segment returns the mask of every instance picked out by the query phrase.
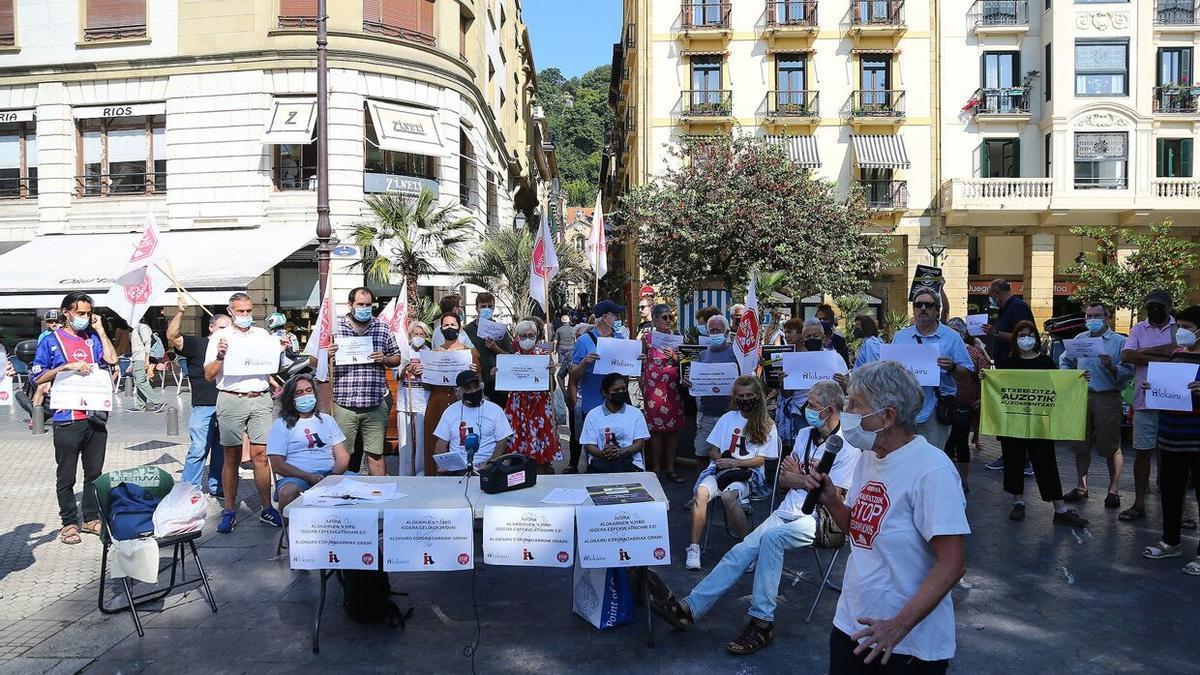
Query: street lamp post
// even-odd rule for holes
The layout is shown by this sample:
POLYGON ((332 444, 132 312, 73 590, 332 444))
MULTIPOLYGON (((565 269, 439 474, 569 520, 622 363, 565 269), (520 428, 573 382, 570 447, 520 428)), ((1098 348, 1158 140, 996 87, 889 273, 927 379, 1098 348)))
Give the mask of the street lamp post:
POLYGON ((330 241, 332 233, 330 221, 329 192, 328 117, 328 97, 327 30, 327 0, 317 0, 317 201, 317 214, 316 235, 318 243, 317 251, 319 286, 319 303, 323 304, 328 290, 330 270, 330 241))
POLYGON ((932 244, 925 247, 925 249, 930 255, 932 259, 932 267, 938 267, 940 258, 944 254, 946 246, 932 244))

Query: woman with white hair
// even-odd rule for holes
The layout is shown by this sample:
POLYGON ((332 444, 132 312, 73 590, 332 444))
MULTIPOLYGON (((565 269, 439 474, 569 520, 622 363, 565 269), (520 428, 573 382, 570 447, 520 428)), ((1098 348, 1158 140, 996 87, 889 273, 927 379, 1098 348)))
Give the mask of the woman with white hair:
MULTIPOLYGON (((516 432, 510 440, 508 451, 528 456, 536 462, 540 473, 553 473, 552 461, 559 451, 559 441, 557 433, 557 423, 554 416, 550 390, 532 391, 509 392, 505 411, 511 426, 516 432)), ((528 318, 517 323, 514 329, 514 355, 548 355, 549 351, 544 344, 539 344, 539 325, 528 318)), ((548 382, 553 382, 551 369, 546 374, 548 382)))
POLYGON ((918 435, 916 418, 924 400, 921 387, 901 363, 883 360, 857 368, 850 381, 847 406, 841 417, 841 431, 847 443, 863 450, 844 504, 827 475, 801 475, 804 489, 820 491, 820 500, 852 543, 830 638, 830 673, 884 672, 876 669, 903 655, 904 672, 944 673, 955 651, 954 609, 949 593, 965 571, 964 536, 970 532, 958 473, 947 455, 918 435))
POLYGON ((427 394, 422 385, 422 369, 421 356, 430 350, 431 329, 423 323, 411 320, 408 326, 409 343, 404 351, 408 361, 398 369, 399 374, 396 407, 397 413, 396 417, 398 437, 399 475, 407 476, 424 475, 423 434, 427 394))

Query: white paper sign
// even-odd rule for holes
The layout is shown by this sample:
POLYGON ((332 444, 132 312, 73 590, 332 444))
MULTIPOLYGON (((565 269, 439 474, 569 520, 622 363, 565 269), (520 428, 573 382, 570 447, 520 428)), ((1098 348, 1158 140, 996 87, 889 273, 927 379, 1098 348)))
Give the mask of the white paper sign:
POLYGON ((470 350, 456 350, 452 351, 426 351, 421 353, 422 373, 422 381, 427 384, 443 386, 455 386, 458 373, 470 369, 472 359, 470 350))
POLYGON ((988 323, 989 317, 985 312, 980 314, 970 314, 965 317, 969 336, 981 336, 985 335, 983 326, 988 323))
POLYGON ((370 336, 338 336, 333 339, 338 348, 335 357, 335 365, 345 365, 368 364, 373 363, 368 356, 374 351, 373 340, 370 336))
POLYGON ((784 373, 783 387, 787 390, 809 390, 818 382, 832 380, 835 374, 844 374, 848 370, 845 362, 837 352, 821 350, 810 352, 786 352, 781 355, 784 373))
POLYGON ((1065 352, 1068 357, 1077 359, 1084 358, 1098 358, 1103 352, 1103 338, 1083 337, 1085 338, 1067 339, 1062 341, 1065 348, 1065 352))
POLYGON ((371 570, 379 569, 378 551, 379 547, 379 511, 375 509, 348 509, 303 507, 290 510, 288 528, 291 569, 338 569, 371 570))
POLYGON ((434 454, 432 457, 440 470, 448 473, 459 471, 465 471, 467 467, 465 456, 461 453, 454 451, 450 451, 442 454, 434 454))
POLYGON ((645 502, 604 506, 581 506, 576 509, 580 565, 585 568, 601 568, 666 565, 671 563, 667 521, 667 505, 662 502, 645 502))
POLYGON ((684 336, 653 331, 651 334, 651 345, 657 348, 664 350, 677 351, 679 347, 684 341, 684 336))
POLYGON ((491 339, 498 342, 508 336, 508 330, 505 324, 482 318, 478 318, 477 335, 482 340, 491 339))
POLYGON ((52 382, 50 405, 52 410, 73 410, 112 411, 113 384, 109 372, 94 366, 90 374, 82 375, 75 371, 62 371, 57 374, 52 382))
POLYGON ((497 358, 497 368, 495 388, 500 391, 548 391, 550 382, 550 355, 533 355, 499 354, 497 358))
POLYGON ((282 346, 279 338, 266 334, 254 333, 238 339, 228 340, 228 346, 222 369, 222 374, 233 376, 266 375, 274 374, 279 371, 282 346))
POLYGON ((694 396, 731 396, 733 383, 737 378, 739 373, 737 363, 704 363, 696 361, 690 364, 689 373, 689 379, 691 383, 690 393, 694 396))
POLYGON ((940 386, 941 369, 936 363, 940 355, 940 350, 937 344, 882 344, 880 350, 880 360, 889 360, 896 361, 904 365, 917 380, 919 385, 925 387, 935 387, 940 386))
POLYGON ((639 360, 642 345, 641 341, 600 337, 597 345, 596 352, 599 358, 594 365, 593 374, 599 375, 611 373, 618 373, 634 377, 640 376, 641 364, 639 360))
POLYGON ((383 571, 388 572, 457 571, 473 569, 474 558, 473 517, 471 508, 452 509, 388 509, 384 511, 383 548, 383 571))
POLYGON ((1193 396, 1187 385, 1197 379, 1198 364, 1153 362, 1148 367, 1146 381, 1151 387, 1145 391, 1145 404, 1148 409, 1190 412, 1193 411, 1193 396))
POLYGON ((487 506, 484 511, 483 526, 484 537, 483 546, 485 563, 495 565, 550 567, 572 567, 575 542, 574 509, 570 507, 540 507, 536 508, 497 506, 487 506))

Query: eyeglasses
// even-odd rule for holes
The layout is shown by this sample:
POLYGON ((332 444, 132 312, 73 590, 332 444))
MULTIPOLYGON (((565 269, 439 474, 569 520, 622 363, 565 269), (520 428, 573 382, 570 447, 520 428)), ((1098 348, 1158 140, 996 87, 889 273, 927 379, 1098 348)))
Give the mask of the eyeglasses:
POLYGON ((917 309, 928 309, 935 308, 937 305, 931 302, 913 302, 913 307, 917 309))

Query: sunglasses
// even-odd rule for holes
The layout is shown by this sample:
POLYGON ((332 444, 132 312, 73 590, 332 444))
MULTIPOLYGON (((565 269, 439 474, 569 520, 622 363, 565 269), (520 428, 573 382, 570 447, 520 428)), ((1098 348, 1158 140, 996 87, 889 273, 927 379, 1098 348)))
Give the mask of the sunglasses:
POLYGON ((931 302, 914 302, 912 307, 919 309, 928 309, 935 308, 937 305, 931 302))

